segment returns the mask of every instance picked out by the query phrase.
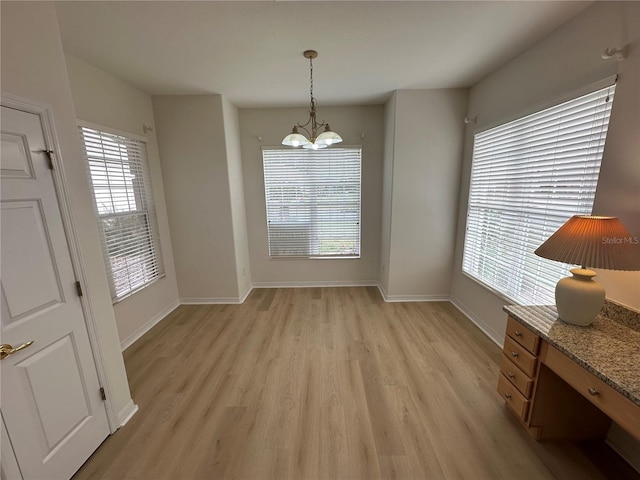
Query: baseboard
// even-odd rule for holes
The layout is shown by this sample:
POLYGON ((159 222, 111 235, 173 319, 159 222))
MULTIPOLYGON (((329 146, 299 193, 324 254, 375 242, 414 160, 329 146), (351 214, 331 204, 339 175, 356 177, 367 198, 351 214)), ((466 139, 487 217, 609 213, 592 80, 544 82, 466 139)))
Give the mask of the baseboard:
POLYGON ((121 350, 124 351, 134 343, 146 333, 180 305, 180 301, 175 301, 167 307, 160 312, 154 316, 129 336, 121 342, 121 350))
POLYGON ((180 304, 188 305, 213 304, 242 304, 254 288, 301 288, 324 287, 340 287, 363 286, 377 286, 377 282, 373 281, 349 281, 345 282, 335 281, 313 281, 309 282, 253 282, 242 295, 238 297, 186 297, 180 298, 180 304))
POLYGON ((300 288, 329 287, 377 287, 379 290, 385 302, 419 302, 442 301, 450 301, 450 296, 445 294, 439 295, 387 295, 382 286, 379 282, 372 280, 367 280, 363 281, 312 281, 290 282, 253 282, 247 289, 241 297, 186 297, 180 298, 180 304, 188 305, 211 304, 242 304, 254 288, 300 288))
POLYGON ((244 303, 244 302, 252 291, 254 287, 253 286, 252 284, 249 284, 246 289, 244 293, 240 296, 239 301, 240 304, 244 303))
POLYGON ((133 403, 133 400, 130 400, 124 408, 119 412, 118 416, 118 420, 119 428, 123 427, 133 416, 138 410, 138 405, 133 403))
POLYGON ((637 471, 640 473, 640 441, 637 440, 616 424, 614 422, 609 431, 606 441, 607 444, 614 450, 628 463, 637 471))
POLYGON ((377 285, 379 292, 385 302, 387 302, 387 298, 388 298, 385 290, 381 282, 378 282, 377 285))
POLYGON ((377 286, 380 293, 385 302, 389 303, 398 302, 428 302, 449 301, 451 296, 447 294, 433 295, 388 295, 381 283, 377 283, 376 287, 377 286))
POLYGON ((383 295, 384 301, 388 303, 401 302, 433 302, 450 301, 450 295, 387 295, 383 295))
MULTIPOLYGON (((241 297, 180 297, 180 305, 191 305, 224 304, 239 304, 243 303, 246 296, 241 297)), ((246 294, 248 297, 248 292, 246 294)))
POLYGON ((473 323, 490 339, 497 345, 502 349, 503 347, 504 333, 498 335, 497 332, 493 332, 489 327, 476 316, 463 304, 454 298, 450 298, 450 302, 464 315, 473 323))
POLYGON ((302 288, 325 287, 355 287, 374 286, 378 286, 378 282, 371 280, 369 281, 320 281, 298 282, 255 282, 252 284, 253 288, 302 288))

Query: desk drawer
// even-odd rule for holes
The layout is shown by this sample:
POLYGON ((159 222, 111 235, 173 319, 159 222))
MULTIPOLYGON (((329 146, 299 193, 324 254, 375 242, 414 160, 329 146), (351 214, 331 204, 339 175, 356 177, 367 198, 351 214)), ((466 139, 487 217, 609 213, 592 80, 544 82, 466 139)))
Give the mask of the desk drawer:
POLYGON ((572 387, 613 420, 624 428, 640 441, 640 407, 605 383, 580 365, 558 350, 545 342, 545 346, 541 353, 541 361, 572 387))
POLYGON ((535 356, 538 352, 540 341, 540 337, 536 334, 522 325, 511 317, 508 317, 507 323, 506 334, 535 356))
POLYGON ((505 401, 506 405, 523 421, 526 421, 526 417, 528 412, 529 402, 504 375, 500 374, 497 387, 497 390, 505 401))
POLYGON ((523 346, 515 342, 511 337, 507 336, 505 339, 503 351, 510 361, 521 369, 527 376, 532 377, 534 376, 537 358, 526 350, 523 346))
POLYGON ((501 373, 527 398, 531 397, 534 381, 533 379, 526 375, 517 367, 511 362, 507 356, 503 354, 501 368, 501 373))

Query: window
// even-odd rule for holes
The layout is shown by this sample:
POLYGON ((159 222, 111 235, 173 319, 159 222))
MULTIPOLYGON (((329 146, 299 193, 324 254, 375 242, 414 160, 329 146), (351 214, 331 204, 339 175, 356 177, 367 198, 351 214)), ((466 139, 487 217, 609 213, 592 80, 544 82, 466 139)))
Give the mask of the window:
POLYGON ((521 304, 554 304, 554 286, 560 278, 567 276, 569 266, 538 257, 532 252, 574 214, 591 214, 614 94, 615 84, 482 132, 475 135, 467 220, 462 271, 514 302, 521 304))
POLYGON ((287 149, 263 149, 266 208, 268 228, 269 252, 271 257, 334 258, 339 257, 360 258, 361 176, 361 149, 353 147, 334 148, 319 150, 287 149))
POLYGON ((79 131, 84 144, 85 155, 102 244, 104 258, 108 273, 112 299, 118 301, 149 284, 164 274, 159 238, 146 155, 146 144, 141 141, 80 126, 79 131))

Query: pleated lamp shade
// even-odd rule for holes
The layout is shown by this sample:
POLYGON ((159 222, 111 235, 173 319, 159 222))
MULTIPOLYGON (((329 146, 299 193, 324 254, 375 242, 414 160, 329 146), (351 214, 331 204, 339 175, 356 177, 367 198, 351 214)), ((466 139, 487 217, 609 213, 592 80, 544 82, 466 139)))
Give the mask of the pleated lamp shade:
POLYGON ((591 216, 577 215, 572 217, 540 246, 534 253, 541 257, 569 264, 580 265, 586 268, 597 268, 602 269, 636 271, 640 270, 640 247, 637 236, 633 238, 617 217, 591 216))

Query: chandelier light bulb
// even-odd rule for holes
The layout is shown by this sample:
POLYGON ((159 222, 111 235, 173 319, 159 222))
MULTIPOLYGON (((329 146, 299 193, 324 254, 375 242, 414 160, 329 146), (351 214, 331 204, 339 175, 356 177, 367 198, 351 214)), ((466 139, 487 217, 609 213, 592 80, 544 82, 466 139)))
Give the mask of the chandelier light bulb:
POLYGON ((342 138, 336 133, 331 130, 328 124, 327 124, 324 132, 319 135, 316 139, 316 143, 323 144, 328 146, 334 144, 342 142, 342 138))
POLYGON ((291 133, 284 138, 282 142, 283 145, 291 146, 293 147, 304 146, 310 143, 308 139, 303 135, 298 132, 297 126, 294 126, 291 133))

